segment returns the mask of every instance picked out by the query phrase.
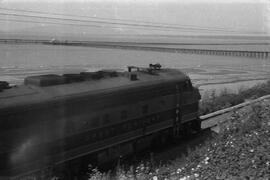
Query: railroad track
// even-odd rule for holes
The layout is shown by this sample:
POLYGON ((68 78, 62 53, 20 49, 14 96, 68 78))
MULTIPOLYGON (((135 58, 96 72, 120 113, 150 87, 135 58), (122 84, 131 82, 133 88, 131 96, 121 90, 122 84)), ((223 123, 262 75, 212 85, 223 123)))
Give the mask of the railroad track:
POLYGON ((202 126, 201 124, 202 129, 209 129, 209 128, 214 130, 215 132, 218 125, 219 124, 225 121, 226 121, 227 117, 231 115, 233 112, 234 111, 249 105, 251 105, 258 102, 262 101, 266 99, 270 99, 270 95, 265 95, 267 96, 263 96, 254 100, 248 101, 231 107, 217 111, 216 112, 210 113, 206 115, 200 116, 200 118, 202 121, 202 126))

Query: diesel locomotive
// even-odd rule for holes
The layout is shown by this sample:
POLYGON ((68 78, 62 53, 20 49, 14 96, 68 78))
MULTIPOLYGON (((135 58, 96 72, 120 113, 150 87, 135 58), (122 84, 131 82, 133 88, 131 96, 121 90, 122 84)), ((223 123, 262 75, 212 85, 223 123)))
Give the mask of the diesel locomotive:
POLYGON ((177 69, 161 68, 160 64, 152 64, 146 68, 129 66, 128 71, 122 72, 111 70, 103 70, 95 72, 82 72, 78 74, 68 74, 58 75, 52 74, 26 77, 23 85, 10 87, 8 83, 0 82, 0 179, 16 176, 26 172, 36 171, 42 168, 63 163, 91 154, 92 160, 101 163, 106 162, 121 155, 131 154, 145 148, 154 142, 160 143, 168 141, 185 131, 200 130, 200 121, 198 117, 198 104, 201 97, 197 88, 193 87, 189 77, 177 69))

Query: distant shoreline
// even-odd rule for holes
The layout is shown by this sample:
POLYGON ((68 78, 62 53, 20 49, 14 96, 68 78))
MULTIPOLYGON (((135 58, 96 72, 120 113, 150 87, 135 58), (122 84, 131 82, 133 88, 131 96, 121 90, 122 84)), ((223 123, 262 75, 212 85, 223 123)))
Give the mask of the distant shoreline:
POLYGON ((270 49, 265 50, 251 49, 253 48, 247 49, 230 49, 222 48, 222 46, 235 46, 239 47, 249 45, 260 46, 265 46, 270 47, 270 43, 264 42, 254 42, 224 43, 169 43, 141 42, 123 42, 101 41, 66 41, 68 40, 63 41, 52 39, 54 40, 37 40, 17 39, 0 39, 0 44, 14 44, 18 45, 29 44, 38 44, 42 45, 61 46, 72 46, 101 48, 118 49, 140 50, 149 51, 171 52, 175 52, 183 50, 220 50, 225 51, 258 52, 270 52, 270 49), (206 47, 191 47, 194 46, 213 46, 213 48, 209 47, 205 48, 206 47), (184 46, 182 47, 176 47, 178 46, 184 46))
POLYGON ((40 40, 22 39, 0 39, 0 43, 9 44, 35 44, 64 45, 74 45, 78 46, 83 45, 81 46, 92 45, 141 45, 270 45, 270 42, 237 42, 231 43, 233 42, 211 43, 189 43, 169 42, 171 43, 165 42, 145 42, 125 41, 83 41, 57 40, 40 40))

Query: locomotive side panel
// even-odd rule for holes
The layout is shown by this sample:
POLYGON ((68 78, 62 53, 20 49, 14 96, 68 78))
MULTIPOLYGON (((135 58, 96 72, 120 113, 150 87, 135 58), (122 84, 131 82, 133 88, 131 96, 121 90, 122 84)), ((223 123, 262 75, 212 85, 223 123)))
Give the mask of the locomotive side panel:
MULTIPOLYGON (((167 114, 164 114, 164 108, 168 109, 173 108, 173 95, 161 96, 170 93, 170 91, 161 92, 160 89, 156 89, 155 94, 147 89, 144 91, 140 90, 131 93, 123 92, 122 96, 115 96, 115 94, 103 95, 95 100, 100 101, 95 103, 94 98, 87 98, 83 103, 80 101, 74 101, 78 104, 67 101, 59 106, 50 106, 50 108, 46 110, 40 109, 35 111, 31 118, 32 121, 36 119, 36 123, 32 124, 26 123, 25 127, 7 126, 7 131, 12 133, 15 140, 20 142, 18 143, 8 141, 13 145, 19 146, 28 142, 27 149, 32 152, 38 152, 29 157, 28 161, 54 154, 71 150, 88 144, 95 143, 96 145, 91 148, 91 151, 95 151, 95 147, 101 147, 102 143, 96 143, 110 137, 118 136, 130 131, 135 131, 127 137, 125 136, 105 142, 107 144, 112 145, 126 140, 126 138, 134 138, 143 135, 142 128, 145 124, 157 121, 157 115, 148 115, 151 114, 160 114, 161 117, 167 117, 167 114), (156 104, 163 103, 158 110, 156 104), (125 108, 128 106, 121 104, 129 104, 129 109, 125 108), (144 120, 146 117, 149 122, 145 123, 144 120), (146 99, 146 101, 142 101, 141 98, 146 99), (138 97, 138 95, 142 95, 144 97, 138 97), (111 106, 113 102, 115 106, 111 106), (85 107, 89 109, 87 112, 85 107), (41 119, 37 119, 40 117, 44 117, 41 119), (107 107, 114 107, 112 108, 105 108, 107 107)), ((18 113, 15 118, 10 120, 23 122, 26 117, 30 118, 30 116, 23 116, 18 113)), ((24 160, 17 159, 15 164, 20 162, 22 163, 26 161, 24 160)), ((14 156, 15 151, 9 156, 14 156)), ((2 132, 1 136, 6 136, 2 132)), ((79 154, 71 154, 74 156, 79 154)), ((24 149, 25 153, 28 151, 24 149)))
POLYGON ((191 84, 178 79, 167 81, 161 81, 154 83, 105 91, 100 93, 76 95, 77 96, 66 96, 59 98, 54 98, 53 101, 30 107, 26 110, 7 114, 2 113, 0 116, 6 120, 1 121, 3 131, 1 131, 0 136, 4 143, 5 150, 1 150, 0 157, 4 165, 0 166, 0 172, 21 167, 27 164, 29 169, 40 168, 55 163, 61 163, 91 153, 98 152, 98 159, 108 158, 113 154, 115 155, 134 151, 134 141, 139 148, 144 146, 139 143, 144 141, 147 146, 151 140, 150 135, 157 134, 161 134, 165 131, 172 130, 176 117, 177 107, 181 110, 180 119, 180 123, 184 123, 196 121, 198 117, 198 97, 191 84), (179 107, 177 105, 177 97, 181 103, 179 107), (121 143, 123 148, 117 148, 121 143), (177 94, 177 88, 181 89, 177 94))

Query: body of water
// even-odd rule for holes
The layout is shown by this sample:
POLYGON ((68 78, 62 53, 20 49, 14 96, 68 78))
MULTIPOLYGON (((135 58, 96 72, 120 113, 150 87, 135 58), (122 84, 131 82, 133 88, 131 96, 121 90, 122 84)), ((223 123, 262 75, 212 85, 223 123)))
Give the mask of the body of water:
POLYGON ((50 45, 20 44, 0 44, 0 80, 10 81, 12 83, 21 83, 25 77, 30 75, 54 73, 58 74, 85 71, 92 71, 98 69, 126 69, 127 65, 142 66, 147 66, 151 63, 159 63, 164 67, 183 69, 190 75, 195 82, 201 82, 221 81, 225 80, 227 82, 243 78, 259 79, 267 76, 270 71, 270 59, 256 59, 240 57, 213 56, 207 55, 198 55, 164 52, 118 49, 103 48, 81 47, 50 45))

